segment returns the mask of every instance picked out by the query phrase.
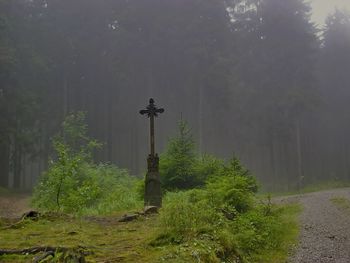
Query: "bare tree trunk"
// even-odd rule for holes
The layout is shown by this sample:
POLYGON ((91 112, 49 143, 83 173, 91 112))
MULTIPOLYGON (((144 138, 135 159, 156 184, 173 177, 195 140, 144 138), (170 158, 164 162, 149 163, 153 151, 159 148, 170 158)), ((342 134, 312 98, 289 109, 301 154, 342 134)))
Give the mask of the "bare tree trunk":
POLYGON ((298 175, 298 190, 300 190, 302 186, 303 177, 302 160, 301 140, 300 135, 300 123, 298 119, 296 122, 296 133, 297 159, 297 165, 298 171, 297 169, 298 175))
POLYGON ((62 97, 63 101, 63 120, 67 114, 68 110, 68 82, 67 77, 65 71, 63 74, 63 95, 62 93, 63 99, 62 97))
POLYGON ((271 179, 273 190, 277 190, 275 189, 276 185, 276 172, 275 157, 275 153, 274 140, 275 139, 271 138, 270 147, 269 146, 270 154, 270 165, 272 176, 272 181, 271 179))
POLYGON ((199 95, 198 112, 198 132, 199 140, 198 138, 199 144, 199 152, 202 153, 203 151, 203 89, 201 85, 199 88, 199 95))
POLYGON ((13 157, 13 167, 14 177, 13 186, 15 189, 19 189, 21 186, 21 174, 22 164, 21 160, 22 156, 22 152, 21 147, 18 142, 16 138, 15 141, 13 157))
POLYGON ((9 187, 9 172, 10 154, 9 147, 8 143, 10 143, 7 141, 5 141, 0 144, 0 186, 5 188, 9 187))

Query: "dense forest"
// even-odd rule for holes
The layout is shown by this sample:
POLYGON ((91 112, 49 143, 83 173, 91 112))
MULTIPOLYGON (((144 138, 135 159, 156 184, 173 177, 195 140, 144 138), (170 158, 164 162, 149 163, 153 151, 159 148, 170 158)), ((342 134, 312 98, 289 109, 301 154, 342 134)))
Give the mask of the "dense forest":
POLYGON ((58 131, 65 116, 72 111, 86 111, 90 135, 105 145, 94 156, 97 161, 111 162, 140 176, 145 172, 148 149, 148 121, 137 112, 146 106, 149 98, 154 97, 156 104, 165 108, 165 113, 156 120, 157 152, 162 153, 169 137, 174 136, 179 118, 187 120, 194 134, 199 152, 230 158, 235 155, 255 174, 265 187, 271 190, 288 189, 322 180, 350 180, 350 124, 348 114, 350 107, 350 14, 339 9, 330 14, 323 29, 317 28, 310 20, 310 6, 301 0, 117 0, 0 0, 0 186, 31 189, 41 172, 46 169, 51 153, 51 139, 58 131))

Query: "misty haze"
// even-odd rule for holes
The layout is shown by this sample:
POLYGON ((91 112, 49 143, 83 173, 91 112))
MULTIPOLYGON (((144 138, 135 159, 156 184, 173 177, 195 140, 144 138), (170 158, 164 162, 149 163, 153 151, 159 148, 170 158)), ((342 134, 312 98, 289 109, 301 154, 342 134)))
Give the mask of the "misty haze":
POLYGON ((350 2, 346 0, 115 0, 0 0, 0 262, 217 262, 308 263, 327 262, 350 263, 350 2))

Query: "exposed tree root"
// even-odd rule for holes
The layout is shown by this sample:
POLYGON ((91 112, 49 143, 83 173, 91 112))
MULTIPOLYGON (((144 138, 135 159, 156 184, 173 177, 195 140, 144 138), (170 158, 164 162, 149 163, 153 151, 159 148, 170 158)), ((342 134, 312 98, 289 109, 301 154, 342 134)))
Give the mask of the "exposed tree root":
POLYGON ((0 249, 0 255, 14 254, 19 255, 32 254, 36 254, 40 252, 46 252, 51 251, 55 252, 59 250, 62 251, 67 250, 67 248, 53 247, 31 247, 33 248, 17 249, 0 249))
POLYGON ((81 247, 75 248, 55 247, 47 246, 42 247, 38 247, 34 247, 22 249, 0 249, 0 256, 5 255, 35 255, 39 253, 43 252, 44 254, 38 256, 33 259, 33 263, 34 262, 38 263, 50 256, 54 257, 58 253, 62 253, 61 257, 64 262, 68 262, 85 263, 85 256, 91 254, 91 252, 85 250, 81 247))
POLYGON ((26 219, 21 218, 23 219, 21 219, 18 221, 10 225, 5 226, 1 228, 1 230, 12 229, 16 229, 20 227, 25 220, 26 219))
POLYGON ((23 214, 19 221, 16 222, 12 224, 1 228, 1 230, 12 229, 14 229, 19 228, 26 219, 33 220, 35 221, 39 219, 40 213, 36 211, 31 210, 23 214))
POLYGON ((54 257, 55 255, 56 254, 52 251, 47 251, 49 252, 45 252, 44 254, 37 256, 33 259, 33 263, 39 263, 43 260, 50 256, 54 257))

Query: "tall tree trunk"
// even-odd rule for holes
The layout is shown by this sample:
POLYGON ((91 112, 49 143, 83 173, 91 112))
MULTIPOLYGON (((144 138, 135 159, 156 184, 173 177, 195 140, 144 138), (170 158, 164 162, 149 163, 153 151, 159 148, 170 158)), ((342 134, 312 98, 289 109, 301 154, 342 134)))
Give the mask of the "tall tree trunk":
POLYGON ((300 122, 298 119, 296 122, 296 139, 297 157, 297 163, 298 181, 298 190, 300 190, 302 186, 303 177, 302 158, 301 142, 300 131, 300 122))
POLYGON ((5 141, 0 144, 0 187, 4 187, 5 188, 9 187, 9 172, 10 154, 8 142, 5 141))
POLYGON ((19 189, 21 186, 21 178, 22 160, 21 162, 22 156, 22 152, 20 144, 19 145, 17 138, 15 141, 13 159, 13 171, 14 177, 13 186, 15 189, 19 189))
POLYGON ((68 112, 68 82, 66 73, 64 71, 63 76, 63 92, 62 96, 63 102, 62 100, 63 112, 63 119, 65 118, 68 112))
POLYGON ((198 112, 198 134, 199 148, 199 152, 202 153, 203 153, 203 88, 201 85, 199 88, 199 95, 198 112))
POLYGON ((272 180, 271 180, 273 189, 274 191, 277 183, 276 180, 276 173, 275 156, 275 151, 274 140, 271 136, 270 148, 269 146, 270 152, 270 166, 272 175, 272 180))

